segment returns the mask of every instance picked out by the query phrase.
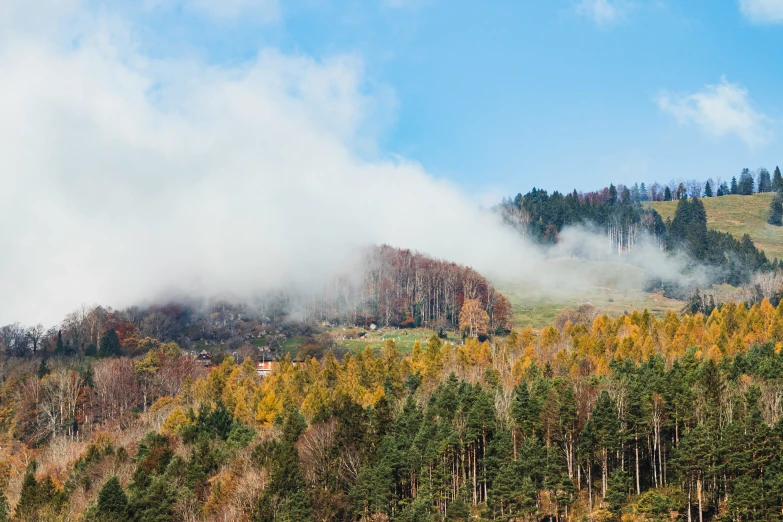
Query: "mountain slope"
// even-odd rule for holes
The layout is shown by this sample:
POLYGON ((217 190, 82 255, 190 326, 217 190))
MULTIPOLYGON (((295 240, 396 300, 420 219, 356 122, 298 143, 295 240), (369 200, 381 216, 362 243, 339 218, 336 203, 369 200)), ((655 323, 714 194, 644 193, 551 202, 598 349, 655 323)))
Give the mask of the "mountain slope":
MULTIPOLYGON (((748 196, 733 195, 701 199, 707 214, 708 227, 715 230, 729 233, 739 239, 747 233, 758 248, 764 251, 771 260, 774 258, 783 259, 783 227, 776 227, 768 224, 769 208, 773 193, 761 193, 748 196)), ((653 202, 648 204, 653 208, 666 220, 674 217, 677 201, 653 202)))

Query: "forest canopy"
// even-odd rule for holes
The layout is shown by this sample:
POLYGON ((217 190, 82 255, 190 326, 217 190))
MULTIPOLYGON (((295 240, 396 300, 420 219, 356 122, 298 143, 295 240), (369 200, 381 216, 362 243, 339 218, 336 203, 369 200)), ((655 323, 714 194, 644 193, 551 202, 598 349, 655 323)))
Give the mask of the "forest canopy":
POLYGON ((209 371, 173 344, 161 344, 137 358, 111 356, 98 359, 4 359, 0 425, 5 443, 2 464, 2 510, 20 520, 372 520, 462 520, 617 519, 633 513, 637 520, 661 520, 674 514, 694 520, 779 520, 783 501, 783 352, 783 308, 765 300, 750 307, 742 303, 726 303, 709 313, 668 314, 662 319, 640 310, 614 319, 581 311, 537 333, 527 329, 482 342, 470 336, 461 344, 433 337, 405 354, 389 339, 379 349, 296 363, 284 357, 268 377, 260 377, 251 358, 239 363, 230 357, 209 371))

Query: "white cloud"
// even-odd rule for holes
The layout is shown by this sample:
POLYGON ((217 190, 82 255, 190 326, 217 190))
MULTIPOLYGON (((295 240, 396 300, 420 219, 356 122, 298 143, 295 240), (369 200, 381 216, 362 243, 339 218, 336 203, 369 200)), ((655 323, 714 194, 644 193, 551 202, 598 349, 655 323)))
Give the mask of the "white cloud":
MULTIPOLYGON (((593 264, 582 265, 572 258, 557 264, 477 205, 475 196, 428 174, 419 164, 403 159, 365 159, 355 151, 372 149, 373 133, 394 109, 394 98, 387 88, 375 86, 366 78, 360 58, 341 55, 322 60, 266 49, 243 65, 225 67, 192 60, 154 59, 140 52, 132 26, 120 16, 80 9, 62 14, 69 20, 1 34, 0 43, 0 188, 0 325, 16 321, 53 324, 83 302, 121 307, 158 297, 171 290, 210 294, 229 291, 241 297, 293 283, 313 289, 350 265, 359 246, 386 243, 472 266, 485 274, 529 285, 530 292, 590 295, 606 275, 593 264)), ((566 243, 555 255, 574 257, 566 243)), ((649 262, 670 266, 660 257, 646 256, 649 262)))
POLYGON ((741 12, 750 20, 756 23, 783 23, 783 0, 739 0, 741 12))
POLYGON ((749 99, 747 90, 741 86, 730 82, 723 78, 718 84, 705 86, 704 90, 690 95, 673 95, 665 93, 658 97, 657 103, 660 109, 674 116, 680 125, 696 125, 705 133, 718 137, 729 135, 736 135, 752 148, 762 146, 768 143, 772 137, 771 119, 755 109, 749 99))
POLYGON ((627 2, 619 0, 580 0, 576 7, 578 13, 590 19, 598 25, 610 25, 622 19, 630 6, 627 2))
POLYGON ((523 246, 513 233, 497 225, 496 217, 479 210, 467 195, 453 185, 429 176, 418 164, 404 160, 364 160, 353 152, 371 138, 379 114, 388 113, 389 89, 375 88, 365 78, 361 61, 353 56, 337 56, 322 60, 265 50, 249 63, 229 68, 194 62, 150 59, 125 40, 114 41, 98 21, 63 45, 29 33, 0 43, 0 155, 4 162, 0 174, 0 262, 0 324, 17 320, 52 323, 83 302, 124 306, 171 289, 245 293, 291 282, 315 284, 344 266, 356 247, 384 242, 487 268, 487 259, 500 255, 517 260, 523 246), (483 252, 479 244, 501 245, 494 253, 483 252))

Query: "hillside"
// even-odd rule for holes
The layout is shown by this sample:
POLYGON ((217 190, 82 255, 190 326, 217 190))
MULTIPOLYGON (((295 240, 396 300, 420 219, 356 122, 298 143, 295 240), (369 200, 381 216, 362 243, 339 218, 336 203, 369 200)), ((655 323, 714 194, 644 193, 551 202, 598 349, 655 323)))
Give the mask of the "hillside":
POLYGON ((539 288, 534 288, 514 281, 502 280, 492 281, 495 285, 510 301, 513 314, 513 324, 517 329, 529 326, 537 329, 551 324, 562 309, 567 308, 576 309, 580 306, 588 303, 594 306, 597 312, 615 317, 634 309, 647 309, 654 315, 661 317, 668 311, 680 311, 685 302, 667 298, 659 293, 651 293, 642 291, 644 284, 644 270, 625 263, 604 261, 587 261, 575 259, 561 259, 552 261, 562 270, 583 273, 585 285, 580 288, 565 287, 551 288, 544 292, 539 288))
MULTIPOLYGON (((770 259, 774 258, 783 259, 783 227, 776 227, 768 224, 769 208, 773 193, 760 193, 749 196, 734 195, 702 199, 707 215, 708 227, 715 230, 729 233, 740 239, 746 232, 758 247, 764 251, 770 259)), ((674 217, 677 201, 653 202, 648 204, 654 209, 666 220, 674 217)))

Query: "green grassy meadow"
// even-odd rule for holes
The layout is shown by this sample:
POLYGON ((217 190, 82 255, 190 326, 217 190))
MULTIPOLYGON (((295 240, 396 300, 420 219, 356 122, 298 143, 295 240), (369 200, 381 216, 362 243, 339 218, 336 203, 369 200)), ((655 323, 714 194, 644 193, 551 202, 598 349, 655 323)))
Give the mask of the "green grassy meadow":
MULTIPOLYGON (((707 215, 708 227, 715 230, 729 233, 739 239, 745 234, 749 235, 758 248, 764 251, 770 259, 774 258, 783 259, 783 227, 778 227, 767 224, 770 204, 774 193, 760 193, 749 196, 732 195, 702 199, 707 215)), ((677 204, 676 200, 667 202, 653 202, 649 203, 665 220, 673 218, 677 204)))

